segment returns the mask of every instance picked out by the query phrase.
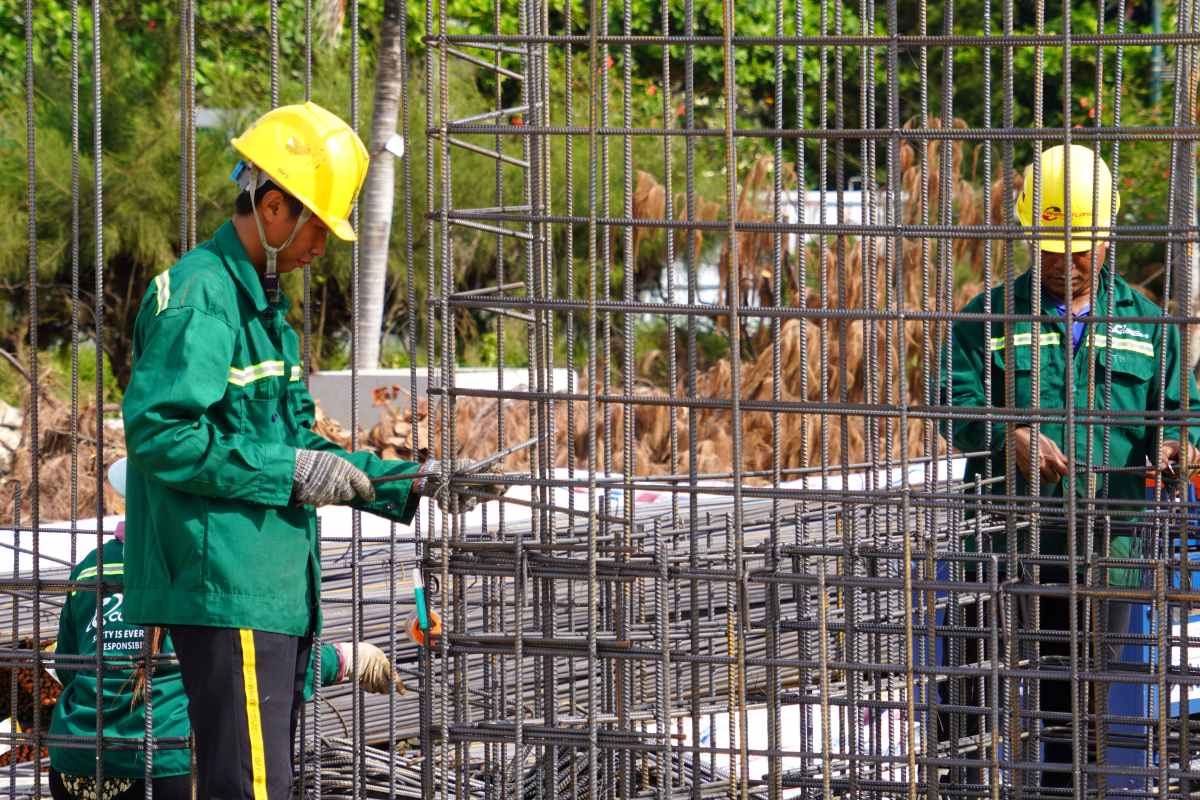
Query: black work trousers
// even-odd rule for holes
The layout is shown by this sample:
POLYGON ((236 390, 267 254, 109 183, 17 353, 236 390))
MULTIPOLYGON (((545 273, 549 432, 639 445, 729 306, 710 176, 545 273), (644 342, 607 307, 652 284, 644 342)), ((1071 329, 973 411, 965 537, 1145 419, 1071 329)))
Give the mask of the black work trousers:
POLYGON ((189 717, 195 739, 194 751, 197 767, 196 796, 213 800, 288 800, 293 782, 294 745, 312 639, 253 630, 173 625, 170 630, 189 703, 189 717))
MULTIPOLYGON (((192 800, 192 782, 190 774, 152 779, 152 788, 154 800, 192 800)), ((51 767, 49 771, 49 786, 53 800, 87 800, 87 798, 73 794, 68 788, 61 773, 51 767)), ((142 800, 145 795, 145 780, 135 780, 127 790, 113 796, 110 800, 142 800)))
MULTIPOLYGON (((1070 602, 1066 595, 1034 595, 1023 593, 1016 595, 1014 628, 1019 633, 1018 659, 1030 659, 1033 653, 1033 635, 1039 635, 1038 671, 1047 675, 1036 680, 1022 679, 1019 703, 1027 712, 1030 708, 1030 690, 1037 685, 1040 711, 1048 715, 1071 715, 1070 647, 1073 635, 1078 640, 1081 665, 1085 648, 1091 644, 1094 626, 1083 618, 1084 602, 1080 599, 1076 624, 1071 625, 1070 602), (1034 603, 1039 603, 1040 618, 1034 627, 1034 603)), ((950 677, 939 682, 939 701, 978 708, 980 713, 959 714, 958 736, 974 736, 983 728, 990 731, 990 710, 1008 708, 1010 697, 1007 679, 1000 679, 999 697, 993 697, 990 679, 950 677), (957 687, 957 697, 950 697, 951 680, 957 687)), ((1042 720, 1042 762, 1049 765, 1034 782, 1048 788, 1068 788, 1072 786, 1072 721, 1057 716, 1042 720)), ((1000 612, 985 605, 988 620, 979 633, 958 639, 958 664, 1003 663, 1006 651, 1006 632, 1000 612), (998 626, 999 653, 992 653, 986 628, 990 625, 998 626)), ((1110 600, 1100 603, 1095 617, 1104 639, 1103 656, 1108 665, 1120 660, 1121 647, 1109 638, 1129 633, 1132 604, 1110 600)), ((1060 565, 1044 565, 1040 571, 1039 586, 1068 586, 1068 568, 1060 565)), ((964 605, 959 625, 966 628, 978 628, 980 603, 964 605)), ((945 740, 949 733, 949 713, 938 713, 939 739, 945 740)), ((1089 731, 1091 743, 1086 761, 1095 762, 1094 733, 1089 731)), ((1095 684, 1088 696, 1094 701, 1097 691, 1108 691, 1107 684, 1095 684)), ((950 663, 950 647, 943 647, 942 663, 950 663)), ((1028 730, 1037 722, 1026 717, 1021 724, 1028 730)), ((980 778, 978 770, 972 770, 976 783, 980 778)))

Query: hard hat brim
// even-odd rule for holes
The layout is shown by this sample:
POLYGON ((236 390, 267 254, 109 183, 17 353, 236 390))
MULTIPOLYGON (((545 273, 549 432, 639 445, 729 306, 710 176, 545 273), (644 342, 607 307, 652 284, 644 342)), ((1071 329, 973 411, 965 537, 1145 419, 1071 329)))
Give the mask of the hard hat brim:
MULTIPOLYGON (((1084 252, 1093 249, 1094 246, 1107 241, 1107 237, 1099 237, 1093 240, 1087 234, 1071 238, 1071 253, 1084 252)), ((1048 252, 1061 253, 1067 252, 1067 243, 1065 239, 1041 239, 1041 249, 1048 252)))
POLYGON ((357 235, 348 220, 327 220, 326 223, 333 234, 339 239, 346 242, 353 242, 357 241, 357 235))

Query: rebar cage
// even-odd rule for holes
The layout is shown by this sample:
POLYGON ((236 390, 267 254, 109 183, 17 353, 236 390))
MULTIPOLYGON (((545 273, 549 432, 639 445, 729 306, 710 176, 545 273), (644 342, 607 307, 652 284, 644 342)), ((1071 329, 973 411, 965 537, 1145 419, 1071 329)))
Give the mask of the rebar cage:
MULTIPOLYGON (((1200 787, 1200 733, 1190 723, 1200 707, 1200 600, 1191 573, 1200 510, 1184 464, 1158 472, 1112 459, 1113 438, 1131 430, 1156 462, 1160 439, 1189 438, 1195 361, 1197 80, 1200 10, 1192 0, 1170 6, 1174 30, 1145 30, 1125 0, 1114 3, 921 2, 590 3, 496 0, 471 17, 460 3, 427 3, 421 51, 402 53, 401 136, 425 147, 400 156, 395 227, 408 230, 400 261, 413 387, 421 360, 428 386, 390 405, 384 420, 439 458, 446 478, 461 481, 461 462, 504 451, 501 473, 471 480, 503 486, 505 498, 460 515, 424 505, 409 531, 355 514, 322 519, 324 640, 371 640, 388 651, 412 692, 370 697, 355 686, 319 689, 300 722, 296 794, 308 797, 1186 797, 1200 787), (1101 284, 1138 276, 1145 253, 1161 260, 1153 313, 1134 315, 1091 303, 1082 343, 1043 333, 1065 316, 1033 290, 1028 313, 1014 310, 1021 275, 1039 285, 1049 225, 1021 226, 1014 208, 1036 154, 1053 144, 1081 145, 1105 159, 1127 206, 1111 225, 1068 229, 1067 236, 1106 235, 1101 284), (494 337, 495 388, 460 381, 463 320, 494 337), (970 324, 984 331, 979 399, 958 405, 956 344, 970 324), (1014 440, 1027 428, 1035 461, 1045 434, 1063 445, 1062 489, 1022 470, 1014 440), (420 647, 405 634, 416 568, 444 632, 420 647), (1150 327, 1148 369, 1119 370, 1114 327, 1150 327), (1152 112, 1127 112, 1126 69, 1154 68, 1152 112), (462 285, 460 266, 482 248, 491 271, 486 285, 462 285), (1119 408, 1113 397, 1139 382, 1158 387, 1146 408, 1119 408), (1136 499, 1110 491, 1122 477, 1146 488, 1136 499), (1017 401, 1056 379, 1063 396, 1017 401), (973 425, 984 432, 973 449, 955 437, 973 425), (424 129, 408 127, 420 102, 424 129)), ((99 359, 95 405, 83 412, 75 358, 68 446, 72 496, 85 473, 94 503, 61 522, 40 516, 39 401, 27 403, 24 445, 32 471, 13 481, 4 600, 11 638, 0 650, 14 720, 25 702, 30 720, 0 736, 13 750, 3 774, 12 796, 47 794, 27 756, 48 744, 96 749, 142 748, 148 756, 188 742, 153 735, 150 716, 143 739, 49 737, 45 669, 103 669, 45 651, 66 591, 117 591, 120 574, 67 581, 70 567, 102 538, 106 426, 99 359)), ((203 5, 182 0, 180 18, 180 250, 196 245, 195 36, 203 5)), ((30 397, 39 398, 37 189, 32 0, 27 0, 30 397)), ((104 297, 103 108, 94 96, 94 122, 95 294, 104 297)), ((314 11, 270 2, 271 105, 279 103, 278 15, 314 11)), ((345 3, 354 45, 348 119, 359 121, 358 2, 345 3)), ((72 163, 74 299, 79 300, 80 164, 72 163)), ((358 333, 351 335, 351 435, 360 445, 358 333)), ((73 6, 74 146, 79 154, 79 15, 73 6)), ((94 86, 101 80, 101 12, 91 16, 94 86)), ((73 326, 72 345, 110 324, 97 306, 92 333, 73 326)), ((314 303, 305 275, 306 359, 314 303)))

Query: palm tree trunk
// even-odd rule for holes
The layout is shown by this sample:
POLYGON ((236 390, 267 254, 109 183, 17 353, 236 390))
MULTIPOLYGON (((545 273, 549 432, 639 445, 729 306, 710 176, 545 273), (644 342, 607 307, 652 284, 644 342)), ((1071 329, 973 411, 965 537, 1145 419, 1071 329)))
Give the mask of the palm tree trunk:
MULTIPOLYGON (((1197 208, 1196 142, 1182 141, 1175 146, 1173 162, 1170 166, 1173 198, 1172 216, 1167 222, 1172 226, 1190 226, 1196 224, 1197 208)), ((1168 249, 1172 254, 1171 265, 1171 298, 1177 306, 1176 313, 1182 313, 1188 300, 1188 314, 1193 317, 1200 306, 1200 249, 1191 241, 1176 243, 1168 249), (1190 278, 1190 297, 1185 297, 1185 275, 1190 278)), ((1195 87, 1198 77, 1187 47, 1180 47, 1175 54, 1177 85, 1195 87)), ((1200 325, 1184 326, 1188 340, 1188 363, 1181 366, 1195 374, 1200 374, 1200 325)), ((1175 124, 1195 125, 1200 112, 1192 91, 1181 90, 1179 117, 1175 124)))
POLYGON ((406 5, 398 0, 385 0, 383 15, 370 140, 371 161, 362 196, 361 241, 361 265, 359 279, 359 310, 356 361, 359 368, 376 368, 379 364, 389 247, 394 198, 394 157, 384 147, 396 132, 403 76, 401 72, 401 49, 405 44, 401 37, 401 24, 406 5))

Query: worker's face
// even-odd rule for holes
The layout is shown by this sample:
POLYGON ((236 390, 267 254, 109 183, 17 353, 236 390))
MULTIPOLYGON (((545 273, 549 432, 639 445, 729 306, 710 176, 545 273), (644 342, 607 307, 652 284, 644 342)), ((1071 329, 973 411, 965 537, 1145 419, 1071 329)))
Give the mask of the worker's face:
MULTIPOLYGON (((295 235, 288 247, 278 254, 276 268, 279 273, 286 273, 305 266, 324 254, 329 230, 322 221, 312 214, 307 221, 295 235)), ((288 203, 279 191, 267 191, 258 207, 262 219, 267 242, 276 248, 289 238, 299 218, 292 215, 288 203)))
POLYGON ((1041 250, 1041 280, 1044 288, 1059 299, 1065 299, 1067 294, 1067 280, 1070 275, 1071 294, 1073 298, 1090 293, 1095 277, 1103 266, 1107 250, 1107 242, 1101 242, 1092 249, 1071 253, 1056 253, 1045 250, 1041 250))

